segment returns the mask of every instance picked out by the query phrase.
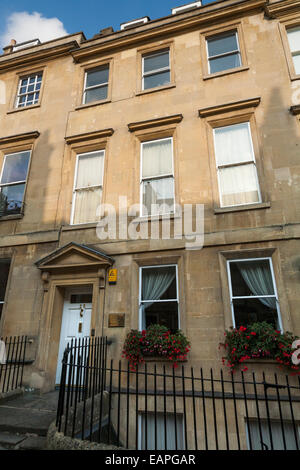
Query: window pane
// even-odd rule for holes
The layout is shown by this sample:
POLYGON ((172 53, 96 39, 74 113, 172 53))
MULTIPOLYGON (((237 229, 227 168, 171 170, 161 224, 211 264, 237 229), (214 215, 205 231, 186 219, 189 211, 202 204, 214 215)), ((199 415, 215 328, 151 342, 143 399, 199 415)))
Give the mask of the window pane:
POLYGON ((143 328, 147 328, 153 324, 159 324, 166 327, 172 331, 178 330, 178 302, 155 302, 150 305, 144 304, 142 308, 144 317, 143 324, 143 328))
POLYGON ((183 419, 182 415, 176 415, 176 427, 175 424, 175 418, 173 414, 167 414, 165 419, 164 414, 160 413, 156 413, 156 425, 155 424, 155 417, 153 413, 147 413, 147 443, 146 440, 146 419, 144 414, 141 415, 141 445, 139 450, 155 450, 155 427, 156 427, 157 445, 157 450, 176 450, 176 441, 175 430, 177 427, 177 450, 184 450, 183 423, 183 419), (165 421, 166 425, 167 442, 165 442, 165 421))
MULTIPOLYGON (((270 421, 271 428, 271 432, 273 443, 273 450, 284 450, 284 438, 285 440, 287 450, 297 450, 297 443, 299 449, 299 427, 296 423, 296 428, 297 442, 296 441, 295 436, 293 424, 290 422, 283 421, 284 434, 283 435, 281 422, 270 421)), ((251 438, 252 449, 255 450, 271 450, 270 433, 269 428, 269 424, 267 421, 261 420, 259 425, 258 421, 250 421, 248 431, 250 432, 251 438), (265 445, 262 447, 261 439, 265 445)))
POLYGON ((96 101, 100 101, 106 99, 107 99, 108 91, 108 86, 103 86, 101 87, 92 89, 85 92, 85 103, 88 103, 96 101))
POLYGON ((166 140, 162 140, 149 142, 142 144, 142 178, 151 177, 165 175, 173 173, 172 143, 172 139, 168 139, 166 140))
POLYGON ((15 182, 20 181, 25 181, 27 176, 28 167, 30 155, 30 152, 22 152, 22 153, 6 155, 3 172, 1 182, 3 184, 15 182))
POLYGON ((247 122, 214 129, 214 133, 215 147, 217 164, 218 166, 243 162, 250 161, 254 159, 252 147, 252 142, 248 123, 247 122))
POLYGON ((144 73, 157 70, 162 68, 169 67, 169 51, 167 51, 160 54, 154 56, 144 57, 144 73))
POLYGON ((222 54, 236 50, 238 50, 238 46, 237 42, 236 35, 235 33, 229 33, 231 34, 216 37, 208 39, 207 42, 209 57, 222 54))
POLYGON ((260 198, 257 180, 256 168, 254 164, 247 165, 243 165, 219 169, 219 181, 221 197, 221 206, 233 206, 237 205, 255 203, 260 201, 260 198))
POLYGON ((177 299, 176 274, 176 266, 163 266, 165 267, 146 268, 142 269, 142 300, 158 300, 177 299))
POLYGON ((230 262, 230 267, 233 296, 242 296, 265 295, 275 295, 275 294, 272 276, 269 260, 248 260, 250 261, 230 262))
MULTIPOLYGON (((8 277, 9 273, 10 265, 10 261, 8 260, 1 260, 0 263, 0 301, 4 302, 8 277)), ((0 306, 1 308, 1 304, 0 306)))
POLYGON ((295 71, 296 74, 300 74, 300 54, 296 54, 298 55, 293 55, 293 59, 295 71))
POLYGON ((147 209, 148 215, 153 215, 160 214, 169 213, 174 211, 174 178, 162 178, 164 179, 145 181, 143 184, 143 204, 147 209), (161 206, 159 207, 151 207, 154 205, 161 206))
POLYGON ((261 322, 265 321, 271 324, 276 328, 279 328, 278 317, 275 298, 264 298, 254 299, 248 298, 250 299, 233 299, 233 304, 236 327, 245 326, 250 325, 257 322, 261 322))
POLYGON ((101 84, 106 83, 108 82, 109 74, 109 66, 105 66, 98 69, 87 72, 86 83, 86 87, 89 87, 101 84))
POLYGON ((102 193, 102 189, 96 188, 97 189, 80 190, 76 191, 75 207, 73 224, 86 223, 90 223, 95 222, 99 219, 96 214, 97 208, 101 203, 102 193))
POLYGON ((0 197, 0 215, 20 214, 21 212, 24 194, 25 188, 25 184, 20 184, 18 185, 14 185, 10 186, 2 187, 0 197))
POLYGON ((165 85, 169 83, 170 83, 170 71, 165 71, 167 72, 163 72, 155 74, 150 76, 144 77, 144 90, 156 87, 165 85))
POLYGON ((226 70, 238 67, 242 66, 241 65, 241 61, 239 52, 234 54, 209 60, 210 69, 210 73, 215 73, 226 70))
POLYGON ((83 188, 87 187, 92 186, 102 185, 103 177, 104 151, 101 151, 96 153, 84 155, 80 155, 78 158, 77 177, 76 188, 83 188))
POLYGON ((290 47, 291 52, 298 51, 300 50, 300 27, 294 27, 296 28, 292 28, 288 29, 287 33, 288 35, 288 39, 290 47))

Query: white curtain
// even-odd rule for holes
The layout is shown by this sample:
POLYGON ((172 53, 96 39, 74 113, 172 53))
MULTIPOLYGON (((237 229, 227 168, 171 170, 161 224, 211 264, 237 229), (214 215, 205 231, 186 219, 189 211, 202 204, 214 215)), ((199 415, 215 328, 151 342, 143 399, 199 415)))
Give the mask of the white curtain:
POLYGON ((216 158, 218 169, 221 198, 222 206, 229 206, 243 204, 254 203, 260 201, 256 168, 253 154, 251 137, 248 122, 238 124, 215 129, 214 131, 215 137, 215 144, 216 158), (248 161, 252 163, 241 165, 239 164, 248 161), (226 165, 237 165, 223 168, 221 168, 226 165))
POLYGON ((293 28, 289 28, 287 31, 288 39, 290 47, 291 52, 300 51, 300 27, 297 27, 293 28))
POLYGON ((73 224, 96 222, 97 218, 96 213, 98 207, 101 202, 103 177, 104 155, 104 151, 79 156, 78 161, 76 185, 75 206, 73 224))
POLYGON ((172 174, 173 170, 172 155, 172 138, 169 139, 149 142, 142 144, 142 177, 145 178, 153 177, 168 174, 172 174))
POLYGON ((163 178, 155 180, 148 180, 143 182, 143 204, 147 209, 148 214, 154 215, 155 212, 152 210, 151 206, 155 204, 160 205, 164 204, 166 206, 163 212, 168 213, 174 210, 174 178, 173 177, 169 178, 163 178))
POLYGON ((164 293, 169 287, 175 278, 176 276, 176 271, 175 267, 164 267, 155 269, 149 268, 144 268, 142 271, 142 301, 153 300, 159 300, 164 293))
POLYGON ((296 74, 300 74, 300 27, 295 27, 297 28, 291 28, 287 31, 290 48, 292 55, 293 60, 296 74))
MULTIPOLYGON (((270 434, 269 430, 269 426, 267 421, 261 421, 260 425, 261 433, 260 433, 258 421, 253 421, 249 423, 251 439, 252 449, 255 450, 262 450, 261 441, 271 450, 270 434)), ((273 450, 284 450, 284 444, 281 423, 277 422, 271 421, 271 431, 273 443, 273 450)), ((286 444, 286 450, 296 450, 297 448, 295 436, 293 427, 292 423, 284 422, 283 425, 284 429, 284 433, 286 444)), ((299 427, 296 423, 296 428, 298 444, 299 446, 299 427)), ((263 450, 267 450, 264 446, 263 450)), ((250 443, 249 446, 250 449, 250 443)))
MULTIPOLYGON (((164 415, 158 412, 156 419, 157 445, 157 450, 176 450, 175 430, 177 428, 177 450, 184 450, 183 423, 183 419, 181 415, 176 415, 176 428, 175 427, 175 416, 170 414, 166 415, 166 427, 167 441, 165 444, 165 428, 164 415)), ((147 450, 155 450, 155 417, 153 413, 147 413, 147 450)), ((146 450, 146 422, 145 415, 141 414, 141 450, 146 450)))
POLYGON ((6 356, 6 347, 4 341, 0 340, 0 364, 6 364, 7 357, 6 356))
POLYGON ((217 165, 220 166, 230 164, 235 164, 253 160, 253 155, 251 138, 249 130, 249 123, 245 122, 229 126, 214 129, 215 139, 215 145, 217 165))
POLYGON ((167 290, 170 286, 176 277, 176 271, 175 267, 163 267, 161 268, 153 269, 151 268, 142 270, 142 303, 141 307, 142 311, 142 327, 145 328, 145 309, 153 305, 153 300, 159 300, 162 296, 167 290))
POLYGON ((77 179, 76 184, 76 188, 84 188, 92 186, 102 185, 103 177, 104 150, 103 152, 92 153, 94 154, 80 155, 78 158, 77 179))
MULTIPOLYGON (((238 268, 242 276, 248 287, 251 291, 253 295, 257 296, 262 295, 275 295, 273 281, 271 271, 269 266, 267 263, 253 262, 242 262, 237 264, 238 268)), ((259 301, 269 308, 276 309, 276 301, 275 297, 271 298, 260 298, 259 301)))
POLYGON ((245 165, 241 165, 219 169, 219 181, 222 205, 223 206, 232 206, 242 204, 246 204, 259 202, 260 198, 258 189, 256 168, 254 164, 249 164, 245 165))
POLYGON ((102 195, 102 188, 89 188, 85 189, 76 191, 75 204, 73 223, 75 224, 84 223, 92 223, 97 221, 97 217, 96 212, 98 207, 101 203, 102 195))

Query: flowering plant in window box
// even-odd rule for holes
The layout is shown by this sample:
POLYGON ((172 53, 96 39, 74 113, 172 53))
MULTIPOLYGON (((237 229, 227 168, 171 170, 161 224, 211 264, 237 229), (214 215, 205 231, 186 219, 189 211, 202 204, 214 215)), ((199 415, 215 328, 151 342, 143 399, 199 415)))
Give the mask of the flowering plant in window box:
MULTIPOLYGON (((274 326, 266 322, 258 322, 248 326, 241 326, 238 328, 232 328, 224 333, 225 339, 225 343, 220 343, 220 347, 224 348, 226 352, 226 356, 222 358, 222 362, 233 372, 237 366, 253 359, 267 359, 276 361, 280 367, 289 369, 294 376, 300 374, 300 366, 292 364, 292 356, 294 351, 292 347, 293 342, 298 338, 289 332, 282 333, 274 328, 274 326)), ((249 367, 244 367, 241 371, 247 371, 249 367)))
POLYGON ((174 367, 178 367, 178 362, 186 360, 187 354, 190 350, 190 343, 183 333, 179 330, 175 333, 171 333, 167 327, 155 324, 150 326, 145 330, 141 331, 133 330, 128 334, 124 344, 122 357, 127 359, 129 361, 131 370, 136 370, 136 366, 145 362, 145 357, 157 357, 165 359, 172 362, 174 367))

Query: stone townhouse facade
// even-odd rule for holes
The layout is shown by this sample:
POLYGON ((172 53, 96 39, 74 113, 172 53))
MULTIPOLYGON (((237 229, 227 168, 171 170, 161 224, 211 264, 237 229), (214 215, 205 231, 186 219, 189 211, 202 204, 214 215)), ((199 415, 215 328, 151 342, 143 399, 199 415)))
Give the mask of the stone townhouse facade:
MULTIPOLYGON (((224 0, 203 6, 197 3, 153 22, 148 17, 121 25, 120 32, 107 28, 89 40, 80 32, 44 43, 9 44, 0 57, 0 137, 1 199, 0 204, 1 336, 27 335, 32 338, 29 354, 34 363, 26 367, 25 384, 43 391, 52 390, 58 381, 65 338, 104 334, 114 341, 109 350, 112 357, 120 359, 124 340, 129 330, 142 328, 153 322, 161 322, 174 329, 181 328, 192 343, 188 363, 206 368, 220 368, 222 352, 217 349, 226 329, 249 321, 268 319, 280 329, 300 335, 300 257, 299 109, 300 103, 300 1, 224 0), (121 237, 99 240, 96 209, 100 202, 119 208, 119 196, 127 198, 128 206, 138 205, 134 222, 143 232, 155 214, 139 212, 141 202, 148 208, 154 203, 204 205, 204 244, 202 249, 186 249, 185 240, 121 237), (110 285, 107 273, 110 268, 117 269, 117 282, 110 285), (145 299, 163 301, 143 305, 145 299), (160 286, 155 297, 153 283, 160 286)), ((176 223, 176 214, 173 210, 171 227, 176 223)), ((163 223, 158 215, 158 227, 163 223)))

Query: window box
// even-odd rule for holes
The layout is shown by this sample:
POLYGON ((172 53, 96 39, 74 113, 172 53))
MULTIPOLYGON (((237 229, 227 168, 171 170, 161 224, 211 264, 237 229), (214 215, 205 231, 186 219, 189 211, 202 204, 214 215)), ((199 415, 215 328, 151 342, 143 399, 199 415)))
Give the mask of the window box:
POLYGON ((190 343, 183 333, 179 330, 172 334, 167 327, 156 324, 153 324, 146 330, 141 331, 133 330, 128 334, 124 344, 122 357, 128 359, 131 369, 132 370, 136 370, 137 366, 147 361, 156 361, 158 358, 159 362, 167 361, 173 363, 173 367, 177 367, 177 362, 186 361, 187 354, 190 350, 190 343))
MULTIPOLYGON (((276 329, 270 324, 266 322, 257 322, 246 326, 241 326, 230 330, 226 330, 224 334, 225 338, 224 343, 220 343, 220 347, 224 348, 226 352, 226 356, 222 358, 223 365, 226 365, 232 372, 237 367, 249 363, 260 363, 277 364, 279 367, 286 368, 294 375, 300 375, 300 365, 293 365, 292 358, 294 350, 292 346, 298 338, 288 331, 283 333, 276 329)), ((249 367, 245 366, 241 371, 247 371, 249 367)))

